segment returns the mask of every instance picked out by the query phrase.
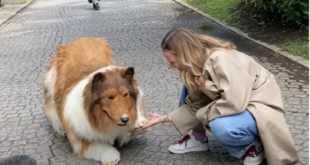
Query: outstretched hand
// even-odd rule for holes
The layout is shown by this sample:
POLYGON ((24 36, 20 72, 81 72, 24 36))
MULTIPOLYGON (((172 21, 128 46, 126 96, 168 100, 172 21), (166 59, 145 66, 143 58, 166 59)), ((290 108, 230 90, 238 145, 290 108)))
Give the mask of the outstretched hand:
POLYGON ((150 116, 151 117, 146 125, 143 126, 139 128, 137 128, 138 131, 142 131, 147 129, 148 128, 153 126, 164 121, 168 121, 166 120, 166 116, 160 116, 159 114, 151 113, 150 116))

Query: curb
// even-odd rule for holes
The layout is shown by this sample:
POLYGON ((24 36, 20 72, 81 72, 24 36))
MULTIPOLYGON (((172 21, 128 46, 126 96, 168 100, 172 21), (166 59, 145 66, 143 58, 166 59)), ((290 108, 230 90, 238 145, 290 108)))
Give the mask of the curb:
POLYGON ((180 0, 173 0, 173 1, 190 9, 204 16, 210 20, 229 30, 258 44, 274 52, 291 60, 307 68, 309 68, 309 61, 306 59, 299 56, 296 56, 285 51, 282 51, 279 47, 272 45, 267 44, 267 43, 256 40, 252 38, 247 34, 238 29, 227 24, 222 22, 219 20, 201 11, 197 8, 187 3, 180 0))
MULTIPOLYGON (((0 26, 1 26, 7 22, 15 16, 21 11, 24 9, 33 2, 36 0, 29 0, 27 3, 23 4, 20 8, 15 11, 13 12, 15 13, 11 12, 14 14, 12 14, 6 18, 1 22, 0 21, 0 26)), ((5 7, 5 5, 2 5, 0 9, 5 7)))

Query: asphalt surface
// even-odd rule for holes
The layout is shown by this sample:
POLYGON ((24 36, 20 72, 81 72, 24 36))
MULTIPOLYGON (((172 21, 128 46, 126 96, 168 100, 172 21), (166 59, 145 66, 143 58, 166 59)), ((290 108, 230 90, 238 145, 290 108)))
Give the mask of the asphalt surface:
MULTIPOLYGON (((105 0, 100 2, 101 9, 97 11, 93 10, 92 5, 85 0, 38 0, 8 22, 0 27, 0 159, 19 154, 28 154, 35 158, 39 165, 84 165, 101 164, 94 161, 81 158, 74 154, 68 142, 65 138, 55 134, 43 113, 39 85, 40 74, 55 52, 55 47, 59 44, 69 42, 80 37, 102 37, 108 40, 114 52, 113 56, 118 65, 134 66, 138 74, 139 82, 145 91, 147 111, 165 114, 177 107, 181 86, 177 71, 170 69, 161 52, 160 43, 165 34, 173 27, 185 27, 195 31, 212 35, 235 42, 239 49, 252 56, 264 66, 276 75, 278 83, 281 87, 286 110, 286 118, 299 151, 301 161, 297 164, 304 165, 308 164, 309 157, 308 142, 309 136, 308 117, 309 101, 308 70, 282 57, 278 56, 248 40, 236 35, 205 18, 169 0, 105 0)), ((181 138, 175 129, 170 124, 156 126, 152 131, 143 136, 136 139, 125 147, 120 149, 121 153, 121 165, 156 165, 239 165, 242 161, 229 156, 226 150, 219 146, 210 135, 210 151, 181 155, 169 154, 166 148, 181 138)))

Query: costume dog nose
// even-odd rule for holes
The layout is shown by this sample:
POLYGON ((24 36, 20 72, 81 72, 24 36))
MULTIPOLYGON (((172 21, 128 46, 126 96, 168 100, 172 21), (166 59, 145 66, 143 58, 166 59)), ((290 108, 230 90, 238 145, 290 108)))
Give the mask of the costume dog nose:
POLYGON ((129 117, 124 117, 122 119, 121 117, 121 121, 124 123, 127 123, 129 121, 129 117))

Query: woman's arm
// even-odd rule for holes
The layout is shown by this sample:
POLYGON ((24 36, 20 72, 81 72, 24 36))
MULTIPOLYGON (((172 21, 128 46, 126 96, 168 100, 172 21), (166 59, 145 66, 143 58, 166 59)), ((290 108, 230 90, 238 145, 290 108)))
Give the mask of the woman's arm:
POLYGON ((150 116, 152 117, 148 122, 148 124, 140 128, 137 129, 140 130, 144 130, 155 125, 159 123, 168 122, 172 122, 181 135, 184 135, 188 133, 188 131, 197 126, 200 122, 196 117, 195 113, 192 112, 187 105, 184 105, 180 107, 171 112, 170 114, 166 115, 151 114, 150 116))
POLYGON ((152 113, 150 115, 151 119, 149 120, 147 124, 139 128, 136 128, 136 130, 146 130, 146 129, 155 125, 159 123, 168 122, 170 122, 170 117, 169 119, 168 115, 164 115, 162 116, 158 114, 152 113))

